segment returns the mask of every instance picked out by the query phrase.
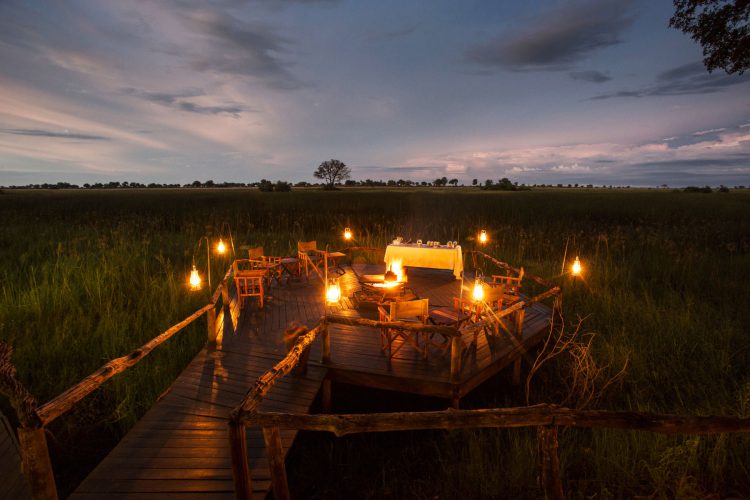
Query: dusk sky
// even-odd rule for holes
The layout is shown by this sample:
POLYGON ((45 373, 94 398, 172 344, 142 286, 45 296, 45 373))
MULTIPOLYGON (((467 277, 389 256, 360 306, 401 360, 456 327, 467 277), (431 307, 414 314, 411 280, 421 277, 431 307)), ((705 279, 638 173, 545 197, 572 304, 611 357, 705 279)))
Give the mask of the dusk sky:
POLYGON ((465 182, 506 177, 522 183, 583 183, 643 186, 750 185, 750 75, 710 74, 703 68, 701 48, 686 35, 667 26, 674 9, 671 0, 541 1, 537 2, 483 1, 300 0, 20 1, 0 1, 0 186, 62 181, 75 183, 120 181, 187 183, 197 180, 252 182, 262 179, 312 182, 316 166, 331 157, 350 165, 353 178, 431 180, 444 176, 465 182))

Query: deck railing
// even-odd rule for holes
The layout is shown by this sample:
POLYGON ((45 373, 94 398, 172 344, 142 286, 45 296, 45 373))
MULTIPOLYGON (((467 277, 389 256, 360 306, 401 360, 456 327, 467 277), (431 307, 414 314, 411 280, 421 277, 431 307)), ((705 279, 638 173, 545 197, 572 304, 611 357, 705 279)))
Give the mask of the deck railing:
MULTIPOLYGON (((560 287, 553 287, 534 297, 522 300, 503 310, 490 312, 485 319, 461 328, 439 325, 428 325, 399 321, 383 321, 329 314, 320 319, 314 327, 299 338, 286 357, 258 379, 246 394, 242 401, 231 413, 229 421, 229 437, 236 496, 239 500, 252 497, 252 482, 246 444, 248 426, 261 426, 269 462, 274 497, 278 500, 290 498, 284 462, 284 454, 280 436, 280 428, 330 430, 317 427, 304 418, 312 415, 263 412, 258 409, 262 400, 280 378, 291 373, 301 358, 304 351, 320 336, 322 343, 322 364, 331 365, 331 339, 329 331, 330 324, 384 328, 430 334, 440 334, 451 341, 450 383, 458 384, 461 370, 462 336, 468 332, 477 335, 479 331, 497 334, 502 330, 506 332, 520 354, 514 373, 520 374, 520 355, 524 353, 521 335, 524 311, 533 304, 560 295, 560 287), (516 323, 512 329, 505 325, 504 319, 514 315, 516 323)), ((363 414, 360 423, 370 420, 371 424, 335 432, 378 432, 398 429, 398 425, 411 429, 428 429, 433 427, 411 422, 413 417, 417 423, 424 413, 363 414), (380 416, 394 416, 390 423, 381 423, 380 416), (405 419, 400 424, 394 424, 401 416, 405 419)), ((330 380, 325 379, 322 388, 323 407, 327 409, 330 405, 330 380)), ((344 422, 352 416, 344 415, 314 415, 328 422, 344 422)), ((470 419, 457 427, 474 427, 470 419)), ((452 404, 457 407, 458 397, 454 394, 452 404)), ((556 432, 552 438, 556 447, 556 432)))
MULTIPOLYGON (((558 428, 563 427, 619 429, 668 434, 710 434, 730 432, 750 432, 750 418, 722 416, 683 416, 625 411, 579 410, 546 404, 525 407, 466 410, 449 409, 442 411, 353 414, 303 414, 260 411, 259 407, 265 396, 279 379, 292 372, 304 353, 319 335, 322 340, 322 364, 331 364, 329 324, 333 323, 439 332, 460 340, 460 330, 432 326, 424 326, 398 322, 385 322, 329 315, 321 319, 314 328, 299 338, 286 357, 258 379, 242 401, 231 413, 229 419, 229 439, 236 499, 252 499, 252 484, 247 449, 247 427, 261 427, 270 467, 272 488, 275 500, 285 500, 290 498, 280 430, 285 429, 333 432, 337 436, 359 433, 445 429, 490 428, 519 428, 536 427, 539 455, 540 485, 548 499, 565 499, 558 450, 558 428)), ((323 387, 324 408, 330 407, 330 381, 325 380, 323 387)), ((534 298, 540 300, 553 296, 560 291, 552 289, 534 298)), ((467 328, 481 328, 483 324, 477 323, 467 328)))
POLYGON ((12 346, 0 340, 0 392, 9 398, 21 425, 18 430, 23 472, 31 488, 32 498, 42 500, 58 499, 56 486, 45 435, 45 427, 75 406, 78 402, 97 389, 109 379, 135 365, 157 347, 205 314, 207 318, 207 343, 216 343, 218 333, 216 324, 217 314, 217 306, 221 297, 221 308, 230 307, 229 286, 230 267, 208 303, 180 322, 174 325, 128 355, 109 361, 100 368, 45 404, 38 405, 35 397, 16 379, 16 370, 11 361, 12 346))

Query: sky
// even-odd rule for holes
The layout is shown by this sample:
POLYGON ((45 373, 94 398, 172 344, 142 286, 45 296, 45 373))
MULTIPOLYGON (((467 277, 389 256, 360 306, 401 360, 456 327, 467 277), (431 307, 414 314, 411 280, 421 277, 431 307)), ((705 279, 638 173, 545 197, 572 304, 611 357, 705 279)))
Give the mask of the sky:
POLYGON ((72 0, 64 1, 0 0, 0 186, 69 182, 78 184, 115 181, 173 183, 212 180, 216 182, 313 181, 313 171, 323 161, 334 158, 347 163, 355 180, 457 178, 461 183, 506 177, 515 182, 645 186, 750 185, 750 72, 741 76, 704 70, 701 47, 684 34, 667 26, 674 9, 670 0, 551 0, 528 2, 493 0, 213 0, 72 0))

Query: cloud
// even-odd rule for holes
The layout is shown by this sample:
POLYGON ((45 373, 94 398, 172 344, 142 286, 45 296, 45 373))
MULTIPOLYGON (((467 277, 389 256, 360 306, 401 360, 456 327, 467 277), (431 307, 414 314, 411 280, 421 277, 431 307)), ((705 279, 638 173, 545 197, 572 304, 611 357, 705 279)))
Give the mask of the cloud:
POLYGON ((297 89, 305 86, 289 72, 288 63, 283 61, 282 56, 287 55, 290 42, 265 25, 247 22, 223 13, 205 10, 194 10, 185 13, 183 19, 187 27, 203 37, 202 54, 189 53, 196 71, 256 77, 272 88, 287 90, 297 89))
POLYGON ((72 133, 66 130, 62 132, 34 129, 0 129, 1 133, 26 136, 39 137, 58 138, 84 140, 103 141, 112 140, 108 137, 90 134, 72 133))
POLYGON ((701 136, 709 134, 714 134, 720 132, 722 132, 726 130, 725 126, 724 128, 716 128, 705 130, 697 131, 692 134, 694 136, 701 136))
POLYGON ((570 72, 569 75, 573 80, 579 80, 586 81, 594 83, 604 83, 613 79, 607 74, 597 71, 579 71, 577 72, 570 72))
POLYGON ((206 115, 216 115, 227 114, 236 118, 247 109, 235 104, 230 105, 208 106, 189 101, 189 99, 206 95, 201 91, 191 91, 179 93, 167 93, 149 92, 132 88, 127 88, 122 91, 128 95, 139 97, 147 101, 162 105, 183 111, 206 115))
POLYGON ((629 12, 629 2, 614 0, 588 0, 577 2, 546 11, 533 20, 521 31, 515 34, 502 33, 491 40, 477 44, 467 49, 465 56, 468 61, 487 67, 502 67, 514 70, 559 70, 568 68, 597 50, 621 43, 621 35, 632 23, 634 18, 629 12))
POLYGON ((537 147, 497 150, 474 151, 412 158, 407 164, 424 167, 423 175, 428 172, 435 177, 447 175, 452 165, 465 166, 466 177, 482 179, 508 177, 515 181, 527 183, 570 183, 650 186, 666 183, 670 185, 686 185, 701 180, 701 184, 724 185, 746 184, 750 169, 750 133, 745 129, 725 130, 708 139, 703 135, 700 142, 678 145, 669 145, 658 140, 635 146, 612 143, 574 144, 551 147, 537 147))
POLYGON ((595 96, 589 100, 602 100, 614 98, 638 98, 656 96, 665 96, 699 94, 707 94, 719 92, 729 87, 750 82, 750 80, 742 76, 713 73, 709 74, 701 62, 682 65, 658 74, 653 84, 636 89, 619 91, 595 96))

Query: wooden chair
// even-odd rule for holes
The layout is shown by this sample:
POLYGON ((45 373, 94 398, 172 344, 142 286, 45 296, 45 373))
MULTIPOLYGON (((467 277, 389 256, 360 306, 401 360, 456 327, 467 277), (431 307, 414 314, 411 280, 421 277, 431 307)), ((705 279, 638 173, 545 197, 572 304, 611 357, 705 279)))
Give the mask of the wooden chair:
POLYGON ((509 305, 519 300, 521 284, 524 274, 524 270, 522 266, 517 276, 492 275, 492 281, 490 285, 492 288, 502 284, 504 288, 503 303, 502 305, 509 305))
MULTIPOLYGON (((387 306, 379 306, 379 320, 388 322, 397 321, 406 321, 427 324, 429 313, 428 298, 408 301, 392 302, 387 306)), ((381 349, 386 352, 389 360, 405 345, 411 345, 426 358, 429 339, 428 335, 421 332, 406 330, 401 330, 384 327, 381 331, 381 349), (403 340, 394 351, 393 344, 398 339, 403 340)))
POLYGON ((281 264, 282 257, 275 257, 267 256, 266 257, 263 246, 248 249, 248 255, 251 268, 257 270, 264 270, 266 282, 270 287, 271 280, 276 279, 277 283, 280 283, 281 278, 281 274, 283 270, 281 264))
POLYGON ((259 308, 263 308, 264 304, 264 280, 266 271, 262 269, 254 269, 253 264, 250 259, 238 259, 233 262, 233 273, 237 292, 237 296, 241 310, 244 306, 244 298, 247 297, 257 296, 259 300, 259 308))
POLYGON ((305 276, 309 277, 310 267, 316 272, 321 279, 323 279, 323 271, 321 267, 323 264, 323 256, 318 252, 316 240, 304 242, 302 241, 298 241, 298 259, 299 273, 301 276, 303 265, 305 270, 305 276))

